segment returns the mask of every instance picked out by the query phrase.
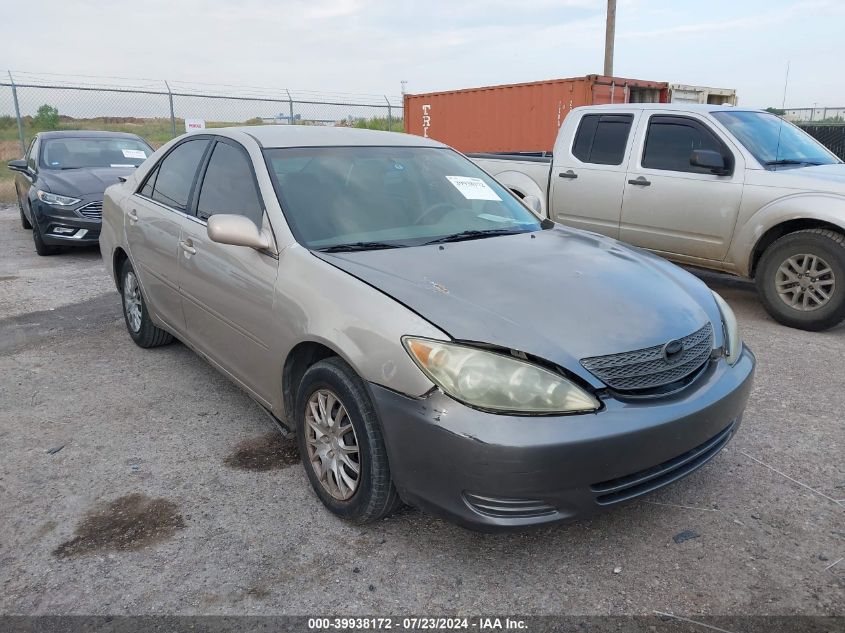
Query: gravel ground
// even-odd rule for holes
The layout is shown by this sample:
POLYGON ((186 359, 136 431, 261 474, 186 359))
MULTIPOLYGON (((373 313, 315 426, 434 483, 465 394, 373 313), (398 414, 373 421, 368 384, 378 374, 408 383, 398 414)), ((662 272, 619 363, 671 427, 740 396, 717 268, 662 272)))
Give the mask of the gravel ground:
POLYGON ((95 249, 42 258, 35 256, 29 232, 20 228, 16 208, 0 210, 0 614, 365 614, 392 613, 653 614, 845 614, 845 550, 843 438, 845 327, 814 334, 783 328, 766 317, 749 284, 713 275, 704 276, 736 309, 745 338, 760 360, 756 383, 741 430, 725 451, 702 470, 657 494, 586 521, 518 534, 484 535, 467 531, 409 508, 375 525, 355 528, 325 512, 310 489, 293 447, 253 402, 180 343, 150 351, 138 349, 125 333, 117 296, 95 249))

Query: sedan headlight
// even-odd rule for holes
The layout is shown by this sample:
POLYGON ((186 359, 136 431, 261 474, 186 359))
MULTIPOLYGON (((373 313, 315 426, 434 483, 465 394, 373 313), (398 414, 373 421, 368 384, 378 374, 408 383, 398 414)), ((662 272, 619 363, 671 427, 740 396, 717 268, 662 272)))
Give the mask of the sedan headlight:
POLYGON ((37 190, 36 194, 39 200, 47 204, 57 206, 69 206, 80 202, 80 199, 51 193, 40 190, 37 190))
POLYGON ((742 340, 739 331, 737 320, 733 311, 724 299, 718 293, 712 292, 721 313, 723 324, 723 328, 725 339, 725 353, 728 364, 734 366, 739 359, 742 351, 742 340))
POLYGON ((594 397, 567 379, 540 366, 520 359, 468 346, 421 338, 403 337, 403 343, 414 361, 426 375, 447 394, 468 405, 497 412, 536 414, 587 412, 597 410, 601 405, 594 397))

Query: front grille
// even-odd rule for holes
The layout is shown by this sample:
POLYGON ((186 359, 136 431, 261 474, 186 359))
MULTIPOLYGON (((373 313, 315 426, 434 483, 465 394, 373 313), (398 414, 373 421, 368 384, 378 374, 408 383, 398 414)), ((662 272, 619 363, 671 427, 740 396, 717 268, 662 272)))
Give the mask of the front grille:
POLYGON ((96 219, 101 219, 102 215, 102 201, 95 201, 97 202, 92 202, 78 209, 77 210, 79 214, 87 218, 96 219))
POLYGON ((597 494, 596 503, 600 505, 608 505, 628 500, 653 491, 677 480, 687 475, 702 466, 718 453, 729 442, 737 422, 732 422, 727 427, 709 440, 685 453, 665 462, 644 470, 622 477, 591 485, 591 490, 597 494))
POLYGON ((478 495, 465 492, 463 496, 467 504, 473 509, 481 514, 498 518, 530 518, 553 514, 557 511, 554 508, 538 500, 503 498, 497 498, 478 495))
POLYGON ((624 392, 634 392, 653 389, 681 381, 693 374, 706 363, 712 351, 713 339, 712 326, 708 322, 703 328, 679 340, 682 346, 682 352, 672 361, 667 360, 663 353, 663 344, 639 350, 610 355, 587 358, 580 360, 583 367, 612 389, 624 392))

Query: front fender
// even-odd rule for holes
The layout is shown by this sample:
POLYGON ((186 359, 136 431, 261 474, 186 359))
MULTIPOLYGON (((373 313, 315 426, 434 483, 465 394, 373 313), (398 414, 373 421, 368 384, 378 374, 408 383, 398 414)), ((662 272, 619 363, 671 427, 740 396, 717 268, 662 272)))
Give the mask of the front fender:
POLYGON ((755 246, 768 231, 783 223, 802 220, 823 223, 836 226, 845 234, 845 196, 823 193, 797 193, 779 198, 765 205, 755 212, 737 228, 729 252, 728 261, 733 262, 736 268, 735 272, 746 277, 750 276, 755 246))
MULTIPOLYGON (((281 370, 292 349, 303 341, 319 343, 334 351, 346 361, 364 381, 374 383, 412 397, 418 397, 428 392, 434 385, 411 359, 401 343, 401 336, 413 335, 449 341, 448 335, 391 297, 295 244, 281 252, 273 319, 268 324, 274 331, 270 339, 276 341, 281 370)), ((279 400, 273 407, 285 412, 280 389, 279 400)))

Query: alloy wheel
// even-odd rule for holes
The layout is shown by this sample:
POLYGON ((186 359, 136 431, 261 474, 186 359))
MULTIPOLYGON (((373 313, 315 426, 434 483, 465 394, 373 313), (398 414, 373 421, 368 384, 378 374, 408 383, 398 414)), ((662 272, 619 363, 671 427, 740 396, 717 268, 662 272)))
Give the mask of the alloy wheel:
POLYGON ((832 297, 835 287, 835 277, 832 269, 822 258, 812 254, 796 254, 786 259, 778 268, 775 277, 775 285, 780 299, 789 306, 794 309, 805 312, 816 310, 826 305, 832 297))
POLYGON ((134 272, 130 271, 125 274, 123 289, 123 297, 124 307, 130 329, 135 333, 139 332, 141 327, 142 311, 142 301, 139 286, 134 272))
POLYGON ((311 395, 306 405, 305 418, 305 437, 309 463, 322 487, 334 498, 343 501, 350 499, 358 488, 361 471, 360 454, 357 436, 346 408, 334 392, 327 389, 319 389, 311 395))

